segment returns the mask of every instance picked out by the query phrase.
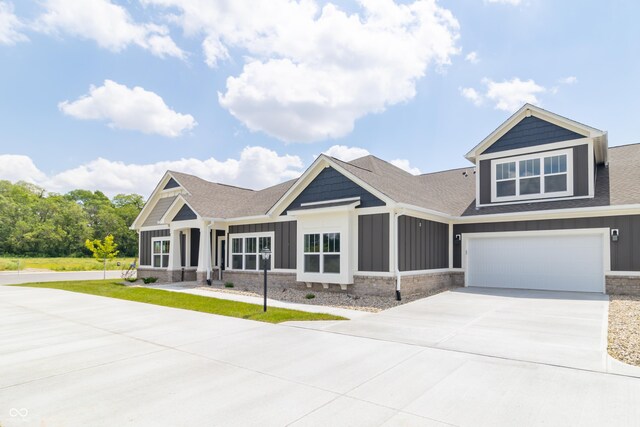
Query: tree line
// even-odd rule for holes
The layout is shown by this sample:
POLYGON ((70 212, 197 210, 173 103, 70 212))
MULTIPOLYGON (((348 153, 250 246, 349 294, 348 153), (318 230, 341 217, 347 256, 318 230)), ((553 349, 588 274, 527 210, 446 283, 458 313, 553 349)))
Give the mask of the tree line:
POLYGON ((110 199, 103 192, 78 189, 64 194, 49 193, 44 189, 32 184, 24 182, 12 183, 8 181, 0 181, 0 256, 65 257, 91 256, 90 252, 85 246, 85 240, 103 239, 112 234, 122 256, 137 256, 138 248, 138 234, 129 228, 144 205, 144 199, 139 194, 119 194, 110 199))

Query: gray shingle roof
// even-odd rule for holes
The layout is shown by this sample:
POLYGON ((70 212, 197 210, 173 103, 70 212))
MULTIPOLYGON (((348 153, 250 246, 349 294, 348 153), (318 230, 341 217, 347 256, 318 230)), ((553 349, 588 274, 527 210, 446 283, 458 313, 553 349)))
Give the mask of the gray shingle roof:
MULTIPOLYGON (((609 148, 609 167, 598 165, 595 195, 592 199, 553 201, 475 208, 475 182, 474 167, 463 168, 419 175, 413 175, 377 157, 370 155, 347 162, 330 158, 341 167, 396 202, 408 204, 456 216, 465 216, 598 206, 635 204, 640 202, 640 144, 609 148)), ((201 216, 213 218, 232 218, 263 215, 296 183, 295 179, 258 191, 210 182, 188 174, 171 172, 181 185, 192 194, 184 196, 187 201, 201 216)))

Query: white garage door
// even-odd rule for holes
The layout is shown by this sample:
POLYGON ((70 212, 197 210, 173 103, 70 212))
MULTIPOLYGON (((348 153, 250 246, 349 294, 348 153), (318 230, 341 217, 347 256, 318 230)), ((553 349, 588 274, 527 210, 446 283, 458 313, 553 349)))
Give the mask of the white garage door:
POLYGON ((508 233, 497 233, 489 235, 466 235, 466 286, 594 292, 604 292, 604 261, 603 234, 590 232, 582 234, 550 235, 546 233, 529 232, 516 234, 508 233))

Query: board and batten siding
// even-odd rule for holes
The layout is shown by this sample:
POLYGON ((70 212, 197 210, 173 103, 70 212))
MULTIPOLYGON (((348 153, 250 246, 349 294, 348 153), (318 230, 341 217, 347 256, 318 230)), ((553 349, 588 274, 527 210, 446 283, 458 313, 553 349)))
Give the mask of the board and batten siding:
POLYGON ((382 214, 362 215, 358 216, 358 271, 363 272, 389 272, 389 220, 390 216, 387 212, 382 214))
MULTIPOLYGON (((617 242, 610 241, 611 261, 611 271, 640 271, 640 215, 617 216, 539 220, 510 222, 463 224, 454 225, 454 235, 481 232, 497 232, 520 231, 581 229, 592 228, 610 228, 619 230, 619 238, 617 242)), ((461 243, 455 243, 453 250, 453 268, 461 268, 462 248, 461 243)))
POLYGON ((398 262, 400 271, 410 271, 448 268, 448 249, 449 245, 448 230, 448 224, 436 222, 409 216, 403 215, 398 218, 398 262))
POLYGON ((167 237, 171 234, 169 229, 161 229, 163 230, 142 231, 140 232, 139 245, 139 264, 143 266, 150 266, 151 264, 152 238, 159 237, 167 237))
POLYGON ((327 167, 320 172, 314 179, 296 198, 283 213, 284 216, 288 210, 300 208, 303 203, 319 202, 357 197, 360 197, 360 203, 357 208, 385 206, 384 202, 331 167, 327 167))
POLYGON ((194 267, 198 267, 199 255, 200 233, 200 229, 196 228, 191 228, 190 251, 190 266, 194 267))
MULTIPOLYGON (((278 222, 237 225, 229 226, 229 234, 268 232, 274 232, 274 248, 270 248, 274 251, 276 269, 296 269, 297 247, 297 225, 296 221, 288 221, 284 222, 278 222)), ((227 247, 231 248, 230 242, 227 247)))
MULTIPOLYGON (((587 144, 582 144, 573 147, 573 174, 574 196, 587 196, 589 193, 589 180, 596 178, 589 173, 589 152, 587 144)), ((480 160, 479 164, 480 182, 479 188, 480 198, 480 204, 484 205, 491 204, 491 192, 492 188, 491 173, 491 164, 492 160, 480 160)), ((543 153, 550 150, 544 150, 539 153, 543 153)), ((543 200, 550 200, 553 198, 546 198, 543 200)), ((500 159, 509 159, 507 157, 500 159)), ((499 159, 493 159, 494 161, 499 159)))

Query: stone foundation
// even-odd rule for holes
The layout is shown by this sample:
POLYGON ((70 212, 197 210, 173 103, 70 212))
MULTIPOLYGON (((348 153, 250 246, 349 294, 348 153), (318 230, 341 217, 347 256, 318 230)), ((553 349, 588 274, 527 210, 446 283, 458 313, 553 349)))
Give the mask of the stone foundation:
MULTIPOLYGON (((401 277, 401 292, 402 296, 413 296, 428 295, 437 290, 452 286, 464 286, 464 272, 435 272, 412 275, 406 275, 401 277)), ((396 286, 396 277, 362 276, 354 276, 354 283, 350 289, 351 292, 357 295, 395 296, 396 286)))
MULTIPOLYGON (((286 289, 308 290, 314 292, 342 292, 362 296, 369 295, 395 298, 396 282, 396 277, 386 277, 359 275, 354 277, 354 283, 347 285, 344 291, 339 284, 308 283, 296 281, 296 273, 268 272, 268 283, 269 291, 276 291, 286 289)), ((401 288, 402 295, 411 296, 429 295, 435 290, 451 286, 464 286, 464 272, 436 272, 402 277, 401 288)), ((232 282, 235 289, 261 293, 263 289, 263 272, 250 272, 224 271, 223 276, 223 282, 232 282)))
MULTIPOLYGON (((141 279, 148 277, 155 277, 158 279, 157 283, 171 283, 178 282, 182 281, 182 270, 168 270, 139 267, 137 270, 137 277, 141 279)), ((184 281, 196 281, 196 270, 184 270, 184 281)))
POLYGON ((606 276, 605 281, 607 294, 618 295, 640 296, 640 276, 606 276))

